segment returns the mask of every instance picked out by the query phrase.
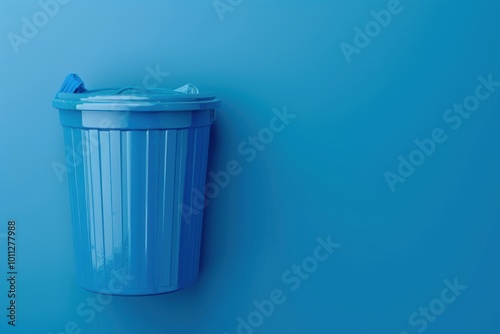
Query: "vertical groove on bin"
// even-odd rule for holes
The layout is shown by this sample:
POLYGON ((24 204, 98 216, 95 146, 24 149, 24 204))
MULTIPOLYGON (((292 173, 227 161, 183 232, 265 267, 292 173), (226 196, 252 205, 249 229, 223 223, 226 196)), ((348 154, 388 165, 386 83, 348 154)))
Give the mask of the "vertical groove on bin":
POLYGON ((165 215, 164 224, 168 224, 165 228, 166 231, 165 236, 166 238, 165 245, 170 245, 170 250, 165 249, 164 257, 167 262, 164 268, 164 282, 165 286, 171 286, 175 284, 171 275, 174 270, 174 266, 173 259, 175 255, 172 248, 173 242, 174 224, 175 226, 174 217, 175 182, 176 176, 176 172, 175 168, 177 155, 177 130, 165 130, 165 137, 166 142, 165 147, 165 151, 164 174, 165 178, 164 191, 165 192, 164 197, 165 215))
MULTIPOLYGON (((205 187, 207 171, 208 148, 208 144, 210 128, 209 126, 204 126, 206 127, 201 128, 202 134, 199 139, 201 143, 199 155, 200 155, 199 175, 199 179, 198 184, 200 192, 205 193, 205 187)), ((194 255, 195 259, 194 260, 194 276, 197 277, 198 275, 200 264, 201 244, 201 240, 203 228, 203 224, 204 204, 205 198, 203 195, 202 202, 202 208, 197 221, 198 231, 196 236, 195 243, 198 247, 197 251, 194 255)))
POLYGON ((93 179, 95 183, 93 188, 97 197, 95 204, 97 207, 98 216, 96 230, 99 234, 97 238, 99 247, 98 250, 98 263, 100 267, 99 280, 98 279, 100 288, 105 285, 106 275, 106 254, 104 223, 104 213, 103 211, 104 207, 103 203, 102 182, 101 144, 101 132, 98 130, 90 130, 92 140, 92 134, 95 135, 96 144, 92 146, 96 151, 93 157, 96 158, 92 160, 94 163, 93 170, 93 175, 97 175, 98 177, 93 179))
MULTIPOLYGON (((166 165, 168 150, 167 152, 168 135, 168 131, 163 131, 162 138, 160 148, 159 148, 162 159, 160 161, 159 173, 160 179, 158 184, 162 187, 161 190, 161 206, 158 207, 161 211, 160 218, 160 238, 158 241, 162 246, 169 244, 165 242, 166 206, 166 165)), ((166 277, 165 271, 169 264, 168 260, 165 254, 165 248, 162 248, 162 252, 159 252, 157 259, 158 259, 158 272, 159 280, 158 287, 160 288, 163 286, 169 284, 164 281, 166 277)))
MULTIPOLYGON (((202 157, 199 156, 200 146, 199 137, 201 130, 200 128, 193 129, 194 133, 194 149, 192 154, 194 155, 193 159, 192 176, 192 184, 191 189, 198 188, 199 168, 199 164, 198 160, 202 157)), ((189 240, 190 248, 190 256, 189 277, 190 283, 193 279, 194 267, 194 254, 196 253, 197 249, 194 243, 194 239, 198 228, 197 219, 198 215, 195 220, 190 224, 190 236, 189 240)), ((191 202, 191 206, 194 210, 193 196, 192 192, 190 198, 191 202)))
POLYGON ((126 166, 124 156, 126 152, 123 147, 124 143, 123 136, 124 138, 124 132, 119 130, 117 131, 119 138, 119 143, 120 159, 118 160, 120 164, 120 203, 121 225, 122 232, 121 235, 122 253, 121 251, 122 259, 121 267, 123 271, 122 274, 125 275, 130 275, 130 272, 127 260, 128 258, 127 254, 129 249, 128 240, 125 239, 128 229, 125 225, 127 224, 128 220, 127 216, 124 211, 126 210, 126 206, 124 193, 127 192, 123 190, 126 186, 126 166))
POLYGON ((187 229, 186 245, 190 245, 185 249, 186 255, 186 270, 185 268, 186 276, 186 281, 190 282, 192 278, 191 276, 192 262, 193 255, 195 248, 192 243, 192 239, 196 225, 196 217, 194 217, 194 211, 193 194, 190 190, 194 189, 196 186, 195 182, 196 176, 196 167, 197 157, 196 155, 198 147, 197 139, 198 129, 196 128, 194 129, 190 129, 190 163, 188 164, 189 178, 190 178, 188 192, 186 199, 189 203, 190 207, 190 219, 188 222, 184 221, 184 225, 188 228, 187 229))
POLYGON ((113 253, 114 247, 113 243, 112 206, 111 170, 110 172, 111 165, 110 138, 109 131, 100 130, 99 133, 99 151, 100 173, 101 177, 100 182, 100 192, 102 211, 102 227, 103 249, 103 266, 104 270, 103 275, 104 281, 103 289, 110 278, 109 275, 113 266, 113 253))
POLYGON ((128 148, 129 152, 129 170, 128 181, 130 186, 129 190, 130 198, 130 226, 131 254, 130 265, 136 278, 135 281, 134 288, 138 289, 142 286, 141 262, 139 254, 141 250, 142 231, 140 228, 140 222, 137 216, 137 212, 140 212, 142 205, 140 196, 140 187, 137 183, 138 180, 134 178, 134 174, 140 175, 137 171, 137 164, 141 160, 138 154, 139 137, 137 131, 130 131, 129 134, 128 148))
POLYGON ((129 177, 131 186, 130 190, 132 204, 131 205, 131 232, 130 236, 131 240, 131 267, 136 273, 136 288, 141 289, 144 283, 145 278, 144 265, 145 260, 143 255, 144 247, 144 217, 143 215, 145 203, 144 194, 145 189, 144 187, 145 183, 142 175, 144 175, 144 162, 145 154, 144 149, 145 135, 144 131, 130 131, 130 148, 129 146, 130 156, 130 166, 131 168, 129 177))
POLYGON ((140 206, 136 213, 136 221, 138 234, 136 251, 138 255, 139 262, 140 278, 141 278, 139 287, 142 289, 147 285, 147 250, 145 240, 146 242, 147 233, 146 228, 147 222, 144 214, 147 210, 147 171, 146 167, 147 161, 147 139, 149 131, 138 131, 134 132, 137 144, 136 151, 137 155, 135 160, 134 160, 136 167, 135 173, 137 182, 136 198, 141 205, 140 206))
POLYGON ((118 157, 116 160, 119 165, 114 167, 116 176, 115 181, 115 188, 120 198, 116 202, 115 212, 117 216, 117 224, 120 229, 120 234, 116 237, 120 244, 118 251, 120 252, 120 261, 118 264, 118 272, 125 276, 130 276, 130 271, 127 262, 128 245, 125 239, 127 228, 126 226, 127 222, 127 217, 124 213, 124 209, 126 209, 126 205, 124 205, 126 198, 124 194, 124 186, 123 182, 124 178, 123 155, 124 155, 123 148, 123 140, 122 131, 118 130, 116 132, 116 150, 118 157))
POLYGON ((195 246, 192 263, 192 268, 191 276, 193 280, 197 277, 199 269, 199 262, 201 247, 201 237, 203 226, 202 227, 205 199, 205 186, 207 170, 208 146, 209 135, 210 127, 202 127, 197 129, 198 133, 197 137, 196 137, 198 149, 196 153, 197 165, 195 187, 202 195, 201 202, 199 203, 200 207, 196 207, 194 220, 195 232, 193 243, 195 246))
POLYGON ((156 130, 153 133, 153 139, 151 149, 151 156, 154 157, 151 167, 152 173, 149 181, 152 189, 151 195, 153 199, 151 200, 152 206, 151 211, 152 227, 150 234, 155 252, 152 252, 151 267, 154 271, 155 275, 151 275, 151 283, 153 288, 158 289, 159 285, 158 272, 158 253, 161 248, 162 253, 164 245, 157 243, 160 235, 159 228, 160 230, 160 218, 158 208, 162 205, 160 199, 160 183, 158 183, 161 168, 159 166, 163 160, 163 154, 159 151, 162 145, 163 140, 162 131, 156 130))
POLYGON ((91 133, 95 134, 96 141, 95 146, 96 151, 93 157, 94 166, 93 167, 95 171, 93 175, 99 175, 94 180, 95 183, 93 187, 97 199, 95 204, 98 208, 97 211, 98 213, 96 221, 97 225, 96 231, 98 232, 98 245, 100 246, 98 254, 100 271, 98 284, 100 288, 104 284, 106 269, 106 258, 104 234, 104 225, 103 223, 104 213, 102 181, 101 140, 100 141, 101 131, 97 130, 91 130, 91 133))
POLYGON ((196 234, 197 226, 197 215, 194 215, 194 206, 193 195, 192 190, 198 187, 197 181, 199 169, 198 167, 199 151, 199 142, 198 138, 200 130, 199 128, 191 129, 193 143, 191 147, 193 148, 191 154, 192 163, 190 167, 191 171, 191 183, 188 191, 189 195, 190 209, 191 220, 190 220, 188 225, 189 229, 188 248, 188 253, 189 255, 187 260, 189 264, 187 268, 187 279, 189 282, 193 279, 194 259, 194 253, 196 253, 196 247, 193 240, 196 234))
POLYGON ((148 179, 149 173, 148 169, 149 147, 149 130, 140 132, 142 137, 141 154, 144 158, 143 160, 139 159, 138 158, 137 163, 142 171, 140 175, 143 175, 143 178, 138 175, 138 179, 140 182, 140 188, 144 190, 138 193, 138 197, 140 197, 142 204, 142 210, 137 214, 140 218, 140 228, 142 236, 140 240, 141 262, 141 289, 147 288, 148 282, 148 278, 147 271, 149 259, 149 250, 147 246, 148 232, 148 190, 148 179))
MULTIPOLYGON (((191 162, 190 147, 188 146, 190 141, 190 135, 191 131, 187 129, 185 130, 181 130, 183 135, 186 139, 186 143, 182 143, 183 151, 186 151, 186 160, 181 162, 177 168, 181 169, 182 165, 184 165, 184 176, 182 180, 179 185, 179 192, 178 201, 179 205, 186 205, 189 209, 190 205, 188 200, 185 196, 187 192, 181 194, 180 190, 184 188, 188 188, 191 181, 189 175, 189 166, 191 162)), ((176 221, 178 225, 179 229, 179 241, 178 258, 179 263, 178 278, 179 286, 183 284, 185 280, 186 254, 185 249, 187 229, 188 225, 183 222, 184 218, 182 214, 178 214, 176 221)))
MULTIPOLYGON (((196 158, 197 145, 196 138, 198 129, 194 128, 189 130, 190 134, 190 163, 188 164, 189 178, 189 187, 186 188, 187 192, 185 197, 189 203, 191 212, 193 211, 193 195, 191 190, 195 187, 195 177, 197 157, 196 158)), ((184 220, 183 225, 187 227, 186 248, 185 250, 186 254, 185 277, 186 275, 185 282, 187 283, 191 281, 191 268, 192 256, 194 252, 194 248, 191 242, 192 238, 194 234, 195 224, 190 220, 188 225, 184 220)))
MULTIPOLYGON (((74 224, 72 229, 75 242, 74 246, 76 251, 75 254, 82 254, 83 249, 81 239, 81 229, 82 223, 80 213, 80 200, 78 184, 78 174, 76 168, 78 167, 77 156, 75 153, 77 146, 77 141, 75 138, 75 129, 64 128, 65 143, 71 143, 71 151, 67 152, 66 160, 65 160, 68 171, 69 169, 68 178, 71 206, 71 217, 74 224)), ((81 269, 82 266, 76 266, 77 270, 77 278, 81 281, 86 279, 82 274, 84 274, 81 269)))
POLYGON ((123 252, 127 275, 134 277, 134 281, 129 283, 129 284, 132 289, 136 286, 137 278, 133 267, 132 250, 132 241, 131 234, 132 230, 131 213, 131 174, 130 176, 131 169, 130 146, 130 131, 123 131, 121 134, 121 154, 122 158, 121 162, 122 172, 122 180, 121 184, 122 188, 122 193, 126 195, 122 197, 122 208, 123 224, 125 224, 125 228, 123 228, 123 244, 127 246, 123 252))
POLYGON ((163 145, 163 136, 161 136, 161 132, 159 132, 156 149, 157 150, 156 155, 158 157, 153 168, 157 171, 156 179, 151 180, 156 183, 158 193, 155 199, 156 206, 156 210, 157 223, 156 221, 157 228, 157 232, 155 238, 155 260, 153 264, 154 269, 153 286, 157 289, 161 286, 160 275, 161 274, 159 268, 161 268, 159 260, 160 248, 162 246, 162 242, 161 242, 163 230, 162 226, 163 226, 162 216, 160 212, 163 206, 162 195, 159 188, 162 183, 161 176, 162 178, 162 162, 163 160, 161 152, 161 148, 163 145))
POLYGON ((190 208, 186 212, 187 217, 182 217, 180 222, 182 226, 182 233, 181 238, 183 246, 181 250, 180 258, 183 263, 181 275, 184 286, 191 281, 191 267, 194 248, 191 242, 193 236, 196 228, 196 224, 194 212, 194 200, 193 191, 196 187, 195 181, 196 173, 196 165, 197 159, 196 155, 198 147, 197 142, 197 129, 189 129, 187 133, 187 141, 186 146, 188 149, 185 165, 186 175, 183 187, 186 189, 183 199, 184 203, 190 208))
POLYGON ((107 148, 106 146, 107 153, 105 157, 106 161, 107 162, 105 166, 108 179, 106 183, 106 187, 109 192, 109 196, 107 199, 107 219, 104 221, 105 225, 106 240, 108 240, 110 247, 107 248, 107 252, 106 261, 108 265, 107 275, 106 282, 106 289, 109 284, 111 272, 114 270, 116 258, 115 251, 114 235, 116 234, 113 218, 113 202, 114 198, 113 185, 113 179, 112 181, 113 174, 111 168, 113 161, 111 154, 112 150, 111 147, 112 143, 111 132, 109 130, 105 132, 107 140, 107 148))
POLYGON ((147 201, 146 186, 147 188, 146 176, 147 172, 145 162, 147 155, 146 149, 147 147, 147 131, 131 131, 130 134, 131 139, 130 143, 131 169, 130 173, 131 183, 131 188, 130 190, 132 201, 131 217, 132 231, 130 236, 132 241, 132 259, 131 266, 136 273, 137 279, 136 287, 142 290, 147 283, 146 267, 147 259, 145 239, 147 234, 145 230, 146 223, 144 214, 147 206, 147 201))
POLYGON ((121 172, 121 168, 116 168, 116 164, 121 162, 121 136, 119 131, 109 131, 109 148, 110 156, 109 154, 110 164, 109 165, 111 197, 111 220, 110 224, 112 227, 112 244, 113 268, 115 271, 123 273, 123 262, 122 239, 123 230, 122 225, 121 205, 122 201, 121 172))
POLYGON ((87 206, 89 229, 89 237, 91 241, 90 246, 90 250, 92 258, 92 265, 93 269, 92 278, 92 284, 97 284, 99 267, 98 262, 96 246, 96 238, 95 213, 94 206, 93 181, 91 170, 91 150, 90 141, 89 130, 83 131, 83 135, 82 143, 85 143, 87 147, 86 148, 87 151, 84 160, 84 167, 86 180, 85 185, 86 188, 87 206))
POLYGON ((177 198, 177 190, 179 182, 178 178, 180 177, 180 170, 177 169, 177 162, 180 158, 179 157, 180 153, 179 152, 179 134, 180 130, 170 130, 175 136, 175 155, 170 164, 170 167, 174 175, 174 179, 172 185, 172 191, 173 195, 171 204, 170 205, 172 214, 171 225, 171 246, 170 259, 171 263, 170 278, 171 285, 176 285, 178 282, 177 277, 177 265, 175 259, 177 255, 177 251, 175 242, 176 238, 176 230, 177 223, 175 220, 175 210, 177 198))
POLYGON ((158 130, 147 130, 146 159, 146 226, 145 231, 146 235, 145 240, 145 246, 147 250, 146 257, 147 261, 145 269, 147 280, 146 288, 150 290, 153 289, 157 286, 156 281, 156 277, 157 267, 156 268, 158 247, 160 246, 157 242, 158 208, 159 204, 158 193, 158 164, 159 158, 158 149, 160 137, 158 130))
POLYGON ((159 258, 159 254, 164 252, 164 245, 160 240, 162 237, 162 228, 163 222, 161 219, 160 211, 163 205, 160 189, 162 183, 161 178, 162 165, 164 153, 161 150, 164 144, 164 136, 162 135, 164 131, 155 130, 153 136, 154 140, 151 149, 151 154, 154 158, 151 165, 152 174, 150 178, 150 182, 154 190, 151 201, 152 205, 151 213, 153 217, 152 219, 153 227, 150 232, 151 236, 154 241, 152 242, 154 249, 152 253, 151 265, 153 272, 150 276, 151 283, 154 290, 158 291, 161 285, 160 283, 159 258))
MULTIPOLYGON (((81 160, 77 168, 80 168, 79 178, 80 176, 80 181, 78 186, 80 190, 80 210, 84 215, 80 217, 81 221, 80 231, 81 233, 81 253, 87 261, 88 265, 93 269, 95 263, 92 248, 94 244, 91 233, 91 228, 88 223, 90 215, 88 204, 89 199, 88 196, 88 186, 86 182, 86 163, 89 152, 82 149, 82 155, 81 160)), ((78 133, 79 141, 75 147, 82 147, 86 137, 86 131, 82 129, 74 129, 73 132, 78 133)), ((85 273, 83 280, 86 283, 93 281, 93 271, 85 273)))
MULTIPOLYGON (((172 203, 171 197, 171 193, 169 190, 172 184, 172 180, 173 174, 169 168, 169 162, 173 153, 175 157, 175 151, 170 149, 171 144, 174 140, 172 137, 172 130, 164 130, 164 136, 165 140, 163 168, 163 211, 163 223, 162 221, 164 245, 170 245, 172 236, 169 232, 172 228, 172 212, 169 205, 172 203)), ((161 287, 166 287, 171 285, 171 279, 170 275, 171 269, 171 253, 167 247, 163 247, 162 258, 164 260, 161 271, 162 275, 162 280, 161 287)))
MULTIPOLYGON (((189 275, 192 281, 196 277, 198 269, 198 255, 200 251, 198 242, 197 241, 201 232, 201 228, 200 219, 203 214, 203 206, 200 208, 194 200, 194 196, 192 196, 193 215, 191 223, 194 231, 191 240, 192 248, 190 272, 189 275)), ((195 169, 193 177, 193 189, 203 194, 202 183, 203 176, 202 173, 202 166, 204 158, 203 153, 204 144, 203 137, 204 139, 205 128, 197 128, 196 131, 195 141, 196 145, 195 156, 195 163, 194 167, 195 169)))
MULTIPOLYGON (((85 233, 86 221, 84 220, 87 216, 84 213, 85 208, 82 204, 85 204, 85 193, 79 188, 85 185, 81 184, 78 179, 81 174, 80 170, 82 169, 82 157, 80 157, 78 161, 76 159, 75 148, 78 148, 82 142, 82 129, 71 129, 72 144, 73 162, 73 172, 74 174, 72 180, 74 188, 75 194, 77 196, 76 213, 75 221, 77 222, 77 226, 74 226, 78 237, 75 241, 75 245, 79 251, 75 254, 82 254, 82 261, 86 266, 89 265, 88 260, 88 253, 84 246, 84 238, 89 238, 85 233)), ((88 279, 86 274, 81 268, 78 272, 79 281, 80 280, 86 281, 88 279)))
POLYGON ((181 258, 182 252, 183 240, 181 239, 182 235, 182 215, 179 214, 179 208, 182 204, 186 174, 185 163, 187 155, 187 129, 182 129, 180 130, 175 130, 177 134, 176 144, 177 154, 174 168, 177 174, 174 187, 175 197, 173 208, 173 225, 174 229, 172 243, 173 250, 172 255, 173 268, 172 272, 173 278, 173 284, 177 286, 180 284, 180 274, 182 273, 183 259, 181 258))
POLYGON ((144 235, 142 248, 143 260, 141 269, 142 281, 143 282, 141 288, 144 288, 148 287, 147 271, 150 254, 148 246, 148 235, 149 221, 148 223, 149 215, 148 209, 149 187, 149 162, 150 154, 149 150, 150 146, 150 130, 146 130, 144 134, 144 144, 143 151, 145 155, 145 158, 143 162, 144 174, 143 172, 144 178, 141 182, 144 182, 144 193, 142 194, 144 202, 144 222, 143 231, 144 235))
MULTIPOLYGON (((199 220, 203 214, 203 210, 194 210, 194 216, 192 222, 193 233, 192 238, 190 241, 193 246, 192 248, 191 259, 190 273, 189 274, 191 280, 194 280, 197 270, 196 255, 199 251, 199 246, 195 242, 197 238, 200 231, 200 227, 199 220)), ((196 128, 196 134, 195 139, 196 145, 196 149, 194 153, 195 157, 194 173, 193 180, 193 188, 195 188, 201 192, 200 187, 200 180, 201 176, 200 173, 201 161, 203 158, 201 149, 203 145, 201 140, 204 132, 204 128, 196 128)))
MULTIPOLYGON (((183 219, 182 215, 178 215, 176 221, 179 227, 179 268, 177 276, 179 286, 183 285, 186 276, 184 270, 186 262, 186 249, 185 245, 186 241, 187 225, 183 223, 183 219)), ((179 184, 179 193, 178 202, 189 206, 189 203, 184 196, 185 192, 182 194, 180 190, 184 188, 189 181, 190 177, 190 173, 186 169, 189 163, 190 157, 186 154, 187 161, 182 160, 182 165, 179 166, 179 169, 183 169, 184 173, 181 177, 182 180, 179 184)), ((184 128, 181 132, 183 137, 182 144, 182 150, 190 149, 184 144, 184 138, 187 134, 187 140, 189 143, 189 130, 184 128)))
POLYGON ((197 276, 199 271, 201 251, 201 246, 203 227, 203 218, 205 203, 205 188, 207 175, 208 171, 207 168, 209 148, 210 130, 211 130, 210 126, 205 126, 207 127, 203 127, 203 135, 200 139, 202 142, 202 146, 200 154, 201 159, 200 168, 200 179, 199 183, 200 191, 203 195, 202 200, 202 208, 197 221, 198 223, 199 229, 195 243, 198 248, 197 252, 195 254, 195 276, 197 276))
POLYGON ((90 171, 90 153, 88 130, 82 130, 82 144, 85 143, 87 147, 86 148, 86 153, 83 160, 84 164, 85 179, 86 179, 85 185, 86 203, 88 215, 88 234, 90 241, 90 247, 89 251, 91 255, 93 271, 89 279, 94 285, 97 277, 96 273, 98 269, 97 260, 95 249, 96 242, 95 237, 94 214, 93 210, 92 177, 90 171))
MULTIPOLYGON (((192 149, 189 144, 191 129, 183 129, 183 147, 184 155, 179 167, 183 172, 183 179, 180 187, 179 200, 188 205, 190 205, 190 201, 184 198, 189 194, 190 174, 191 153, 192 149)), ((187 235, 189 232, 189 226, 184 225, 182 215, 177 209, 178 217, 177 221, 179 226, 180 241, 179 246, 179 271, 178 275, 179 279, 179 286, 184 285, 186 280, 186 274, 187 260, 186 256, 187 242, 187 235)))

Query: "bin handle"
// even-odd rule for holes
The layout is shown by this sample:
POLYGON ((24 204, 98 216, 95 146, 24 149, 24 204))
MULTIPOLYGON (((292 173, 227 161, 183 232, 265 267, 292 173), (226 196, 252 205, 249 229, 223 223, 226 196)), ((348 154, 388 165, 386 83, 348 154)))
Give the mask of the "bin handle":
MULTIPOLYGON (((142 87, 134 86, 128 86, 120 89, 116 94, 118 95, 122 94, 126 92, 135 93, 139 93, 143 95, 147 95, 148 93, 148 91, 142 87)), ((179 92, 179 91, 167 89, 163 89, 164 92, 168 92, 175 95, 181 95, 184 93, 179 92)), ((180 88, 184 88, 184 85, 183 87, 180 88)))
POLYGON ((148 94, 147 91, 146 91, 140 87, 130 86, 120 89, 117 93, 118 94, 123 94, 125 92, 129 91, 138 92, 144 95, 146 95, 148 94))

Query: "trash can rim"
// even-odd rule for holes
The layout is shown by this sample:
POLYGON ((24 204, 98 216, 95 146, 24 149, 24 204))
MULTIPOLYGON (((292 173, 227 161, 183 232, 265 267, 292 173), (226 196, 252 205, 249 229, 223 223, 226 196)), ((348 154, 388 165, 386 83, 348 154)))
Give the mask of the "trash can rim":
POLYGON ((73 110, 101 110, 108 111, 112 110, 133 111, 169 111, 200 110, 213 109, 219 107, 221 102, 212 94, 208 92, 193 94, 188 94, 176 92, 171 90, 158 88, 152 89, 144 89, 140 87, 128 87, 117 89, 103 89, 89 90, 82 93, 66 93, 62 92, 58 93, 52 103, 53 107, 58 109, 73 110))

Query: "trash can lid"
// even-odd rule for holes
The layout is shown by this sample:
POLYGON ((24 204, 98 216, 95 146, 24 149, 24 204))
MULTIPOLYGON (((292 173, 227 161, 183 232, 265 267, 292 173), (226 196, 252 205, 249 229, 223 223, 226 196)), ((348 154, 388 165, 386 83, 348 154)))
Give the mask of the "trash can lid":
POLYGON ((189 111, 213 109, 220 106, 221 101, 213 95, 209 93, 200 93, 194 85, 190 84, 185 85, 175 90, 164 89, 160 88, 149 89, 134 86, 115 89, 106 89, 86 90, 82 80, 75 74, 70 74, 66 78, 60 90, 56 95, 52 103, 54 108, 68 110, 91 110, 114 111, 137 111, 146 112, 150 111, 154 112, 159 111, 189 111))

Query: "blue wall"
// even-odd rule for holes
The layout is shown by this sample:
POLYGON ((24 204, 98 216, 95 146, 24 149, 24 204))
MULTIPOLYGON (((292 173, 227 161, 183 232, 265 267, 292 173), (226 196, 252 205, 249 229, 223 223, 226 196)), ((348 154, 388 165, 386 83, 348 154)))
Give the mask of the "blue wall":
POLYGON ((45 9, 53 16, 46 15, 37 0, 0 2, 0 153, 0 308, 7 315, 7 220, 17 220, 17 314, 15 330, 7 324, 8 318, 0 312, 0 331, 18 333, 390 333, 500 333, 500 130, 500 65, 499 2, 492 0, 473 2, 408 0, 286 2, 220 0, 215 9, 213 0, 171 1, 64 1, 45 9), (65 162, 62 129, 51 101, 66 74, 77 72, 90 88, 151 84, 172 89, 188 82, 215 93, 224 101, 213 130, 209 171, 220 172, 234 158, 243 168, 206 208, 200 279, 194 287, 173 294, 136 298, 93 299, 97 296, 81 289, 75 281, 67 180, 52 169, 53 162, 65 162), (255 152, 240 153, 250 145, 248 137, 262 134, 278 112, 291 114, 285 126, 255 152), (33 20, 41 27, 29 30, 33 20), (260 312, 254 301, 267 309, 260 312))

